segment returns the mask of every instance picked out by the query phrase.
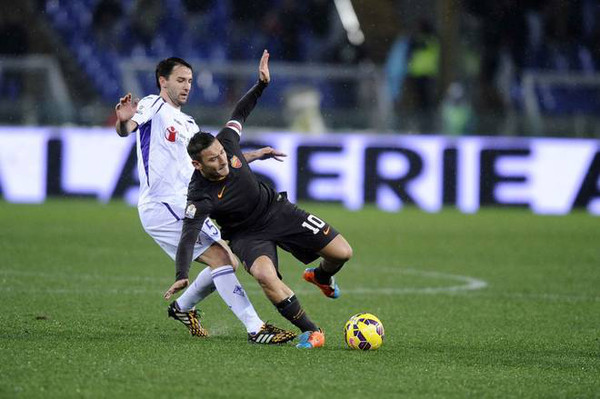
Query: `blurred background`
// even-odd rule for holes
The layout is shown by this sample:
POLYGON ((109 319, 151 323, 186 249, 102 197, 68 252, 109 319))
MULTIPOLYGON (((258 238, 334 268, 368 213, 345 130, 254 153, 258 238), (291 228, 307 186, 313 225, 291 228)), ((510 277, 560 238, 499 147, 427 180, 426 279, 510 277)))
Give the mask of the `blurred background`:
POLYGON ((382 133, 509 136, 600 137, 600 73, 600 7, 599 0, 499 0, 492 2, 472 0, 187 0, 23 0, 19 2, 0 1, 0 125, 105 126, 114 124, 113 108, 120 96, 129 91, 140 97, 157 92, 154 81, 154 68, 158 60, 171 56, 183 57, 195 67, 195 86, 185 112, 194 116, 201 125, 220 126, 238 98, 256 78, 257 62, 264 47, 271 51, 272 86, 248 124, 261 127, 314 133, 348 131, 382 133))

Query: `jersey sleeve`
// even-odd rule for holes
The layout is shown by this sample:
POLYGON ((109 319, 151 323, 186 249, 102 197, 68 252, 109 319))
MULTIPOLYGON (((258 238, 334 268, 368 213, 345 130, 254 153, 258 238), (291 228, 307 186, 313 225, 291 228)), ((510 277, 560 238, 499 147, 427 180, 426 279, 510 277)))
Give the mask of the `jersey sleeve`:
POLYGON ((231 128, 226 125, 219 133, 217 136, 217 138, 225 148, 227 152, 237 155, 238 157, 242 154, 240 144, 240 135, 235 130, 231 128))
POLYGON ((176 255, 176 280, 187 279, 189 275, 189 271, 192 260, 193 262, 194 247, 204 223, 209 213, 205 205, 201 202, 190 201, 186 208, 182 231, 176 255))
POLYGON ((165 103, 165 102, 160 96, 156 95, 151 95, 143 98, 138 104, 137 110, 136 114, 131 119, 139 126, 145 123, 153 117, 160 109, 165 103))
POLYGON ((245 164, 245 160, 239 144, 242 131, 242 125, 255 107, 259 97, 262 95, 263 90, 267 87, 268 83, 259 80, 237 103, 231 115, 230 119, 221 130, 217 136, 217 137, 227 151, 238 156, 245 164))
POLYGON ((262 94, 263 90, 267 87, 268 83, 260 81, 258 81, 237 103, 231 115, 230 119, 226 124, 222 131, 226 129, 230 129, 236 133, 241 137, 242 125, 255 107, 258 100, 262 94))

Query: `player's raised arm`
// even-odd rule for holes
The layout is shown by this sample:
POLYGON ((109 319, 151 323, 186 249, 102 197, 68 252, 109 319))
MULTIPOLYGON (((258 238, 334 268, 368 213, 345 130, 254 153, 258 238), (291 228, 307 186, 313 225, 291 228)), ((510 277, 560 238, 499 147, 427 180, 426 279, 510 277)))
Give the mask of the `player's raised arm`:
POLYGON ((135 114, 137 110, 139 99, 132 100, 132 96, 130 92, 127 95, 121 98, 119 102, 115 107, 115 111, 117 119, 115 128, 118 135, 122 137, 126 137, 128 135, 137 128, 138 124, 131 119, 135 114))
POLYGON ((254 108, 258 99, 262 94, 263 91, 267 86, 270 81, 270 74, 268 65, 269 55, 268 51, 264 49, 264 51, 259 64, 259 80, 238 102, 231 116, 231 120, 241 123, 245 122, 247 118, 254 108))
POLYGON ((259 79, 260 81, 268 84, 270 81, 270 73, 268 65, 269 57, 270 56, 267 50, 265 49, 261 58, 259 65, 259 79))

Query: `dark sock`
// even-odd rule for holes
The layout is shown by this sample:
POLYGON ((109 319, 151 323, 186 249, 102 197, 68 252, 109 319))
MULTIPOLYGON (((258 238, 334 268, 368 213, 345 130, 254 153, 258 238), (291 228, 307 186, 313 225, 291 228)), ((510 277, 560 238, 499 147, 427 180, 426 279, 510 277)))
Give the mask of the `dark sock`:
POLYGON ((317 331, 318 327, 309 319, 304 310, 301 306, 295 295, 293 295, 286 299, 275 305, 279 312, 284 317, 297 327, 303 332, 308 331, 317 331))
POLYGON ((344 263, 336 264, 331 262, 327 262, 327 271, 323 266, 326 261, 323 259, 318 267, 314 271, 316 281, 321 284, 329 284, 332 278, 344 265, 344 263))
POLYGON ((318 266, 314 271, 315 279, 318 283, 323 284, 329 284, 331 279, 332 275, 323 269, 322 266, 318 266))

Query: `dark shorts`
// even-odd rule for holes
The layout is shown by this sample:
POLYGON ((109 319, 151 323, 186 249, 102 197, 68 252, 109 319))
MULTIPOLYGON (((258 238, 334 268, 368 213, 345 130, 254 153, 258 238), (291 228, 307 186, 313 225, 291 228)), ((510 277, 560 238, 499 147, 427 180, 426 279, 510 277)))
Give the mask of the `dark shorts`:
POLYGON ((292 254, 297 259, 305 264, 311 263, 319 257, 318 253, 339 234, 334 228, 319 218, 299 208, 284 198, 273 204, 268 214, 266 223, 259 229, 250 229, 234 234, 230 241, 230 246, 235 254, 240 258, 247 271, 257 258, 264 255, 270 257, 279 274, 278 265, 277 246, 292 254))

